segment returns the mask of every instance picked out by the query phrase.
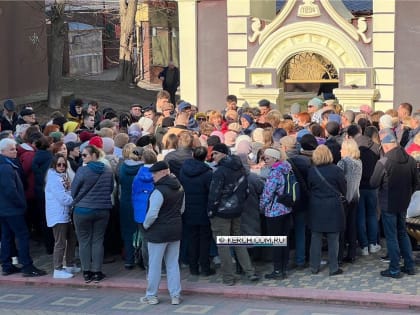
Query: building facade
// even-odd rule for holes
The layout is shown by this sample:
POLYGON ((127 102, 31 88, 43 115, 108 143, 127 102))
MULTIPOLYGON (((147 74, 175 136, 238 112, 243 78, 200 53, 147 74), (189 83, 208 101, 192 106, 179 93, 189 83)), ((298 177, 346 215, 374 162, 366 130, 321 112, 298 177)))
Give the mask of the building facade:
POLYGON ((219 0, 178 0, 180 42, 181 97, 198 105, 201 110, 224 107, 226 94, 236 94, 241 101, 254 105, 263 97, 283 108, 285 93, 290 85, 317 84, 324 82, 336 82, 339 87, 333 90, 340 103, 349 109, 358 109, 361 104, 370 104, 377 110, 396 108, 402 101, 416 104, 417 96, 415 76, 420 67, 416 60, 414 47, 420 47, 420 38, 416 34, 420 26, 414 15, 420 8, 420 1, 373 0, 371 14, 354 16, 341 0, 288 0, 276 14, 276 0, 237 0, 233 1, 219 0))

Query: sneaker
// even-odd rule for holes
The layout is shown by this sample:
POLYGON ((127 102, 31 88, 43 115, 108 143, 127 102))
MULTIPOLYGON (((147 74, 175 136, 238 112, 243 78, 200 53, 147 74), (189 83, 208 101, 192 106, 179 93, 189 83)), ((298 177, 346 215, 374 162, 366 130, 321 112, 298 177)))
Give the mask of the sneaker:
POLYGON ((361 248, 361 255, 364 256, 368 256, 369 254, 369 249, 368 247, 365 247, 361 248))
POLYGON ((66 272, 71 273, 79 273, 81 270, 81 268, 80 268, 75 265, 73 266, 66 267, 62 267, 64 268, 66 272))
POLYGON ((179 305, 181 302, 181 298, 179 296, 175 296, 171 298, 171 304, 174 305, 179 305))
POLYGON ((381 250, 381 246, 378 244, 370 244, 369 247, 369 252, 372 253, 376 253, 380 251, 381 250))
POLYGON ((380 260, 382 262, 386 263, 390 263, 390 259, 388 255, 388 254, 386 255, 381 257, 380 260))
POLYGON ((14 266, 16 265, 11 265, 11 267, 6 269, 3 269, 2 274, 3 276, 7 276, 13 274, 18 273, 22 271, 21 268, 14 266))
POLYGON ((254 274, 250 274, 252 275, 248 275, 248 280, 250 281, 254 281, 252 282, 257 281, 260 279, 258 275, 254 274))
POLYGON ((339 268, 340 269, 335 270, 337 271, 331 272, 330 271, 329 276, 333 276, 342 274, 343 272, 343 270, 339 268))
POLYGON ((416 273, 415 268, 411 269, 405 268, 407 267, 403 266, 400 269, 400 271, 407 274, 408 275, 416 275, 416 273))
POLYGON ((104 279, 105 279, 106 275, 101 272, 94 272, 92 276, 92 280, 94 283, 98 283, 104 279))
POLYGON ((159 303, 159 301, 157 297, 155 296, 145 296, 140 298, 140 302, 143 304, 155 305, 159 303))
POLYGON ((92 272, 90 271, 83 271, 83 276, 85 283, 90 283, 92 280, 92 272))
POLYGON ((127 264, 124 264, 124 268, 127 270, 131 270, 134 269, 134 264, 129 263, 125 263, 127 264))
POLYGON ((265 279, 280 279, 280 280, 284 279, 283 275, 280 271, 276 270, 273 271, 273 272, 269 274, 265 274, 265 279))
POLYGON ((47 272, 43 270, 41 270, 32 265, 24 269, 23 271, 23 268, 22 271, 23 277, 36 277, 43 276, 47 274, 47 272))
POLYGON ((234 286, 235 284, 235 279, 229 279, 227 280, 223 280, 223 284, 229 286, 234 286))
POLYGON ((396 279, 402 278, 403 276, 401 272, 395 273, 391 273, 389 269, 385 269, 387 270, 384 270, 380 272, 381 276, 386 277, 390 277, 396 279))
POLYGON ((213 259, 213 261, 214 265, 219 266, 221 265, 221 260, 219 256, 215 256, 213 259))
POLYGON ((68 279, 73 277, 74 275, 72 273, 65 271, 67 270, 61 269, 55 269, 53 274, 53 278, 56 279, 68 279))

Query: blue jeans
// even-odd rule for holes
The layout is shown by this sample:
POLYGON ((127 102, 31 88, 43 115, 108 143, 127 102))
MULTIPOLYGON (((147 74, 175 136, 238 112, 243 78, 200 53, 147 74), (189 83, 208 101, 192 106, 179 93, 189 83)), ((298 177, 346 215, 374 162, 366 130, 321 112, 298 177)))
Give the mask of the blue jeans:
POLYGON ((305 216, 305 212, 303 211, 294 211, 293 214, 294 223, 295 243, 295 261, 296 265, 301 266, 305 265, 305 247, 306 241, 305 243, 306 234, 305 236, 306 229, 305 216))
POLYGON ((23 215, 18 215, 14 216, 4 216, 0 217, 1 227, 1 254, 2 266, 3 270, 9 270, 12 266, 12 262, 11 257, 15 247, 14 243, 16 237, 18 245, 19 263, 23 265, 23 269, 32 266, 32 260, 30 256, 29 245, 29 232, 23 215))
POLYGON ((399 267, 400 256, 402 256, 404 260, 404 265, 406 269, 410 270, 414 269, 414 263, 411 245, 409 238, 407 234, 405 221, 406 219, 406 213, 394 213, 383 211, 382 216, 383 227, 387 245, 387 250, 390 260, 389 269, 391 273, 395 274, 400 272, 400 265, 399 267))
POLYGON ((359 246, 362 248, 366 247, 370 244, 377 244, 378 227, 377 210, 377 189, 360 189, 360 197, 357 212, 357 225, 359 246))

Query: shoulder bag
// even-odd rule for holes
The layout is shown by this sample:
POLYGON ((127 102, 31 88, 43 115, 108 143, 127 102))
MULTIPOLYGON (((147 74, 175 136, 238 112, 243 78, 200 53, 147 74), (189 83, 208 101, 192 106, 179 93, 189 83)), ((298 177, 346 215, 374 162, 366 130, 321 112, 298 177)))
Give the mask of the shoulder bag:
POLYGON ((323 183, 339 196, 339 198, 344 208, 347 206, 347 201, 346 196, 345 196, 339 191, 331 185, 319 171, 317 167, 314 167, 315 170, 317 174, 321 179, 323 183))

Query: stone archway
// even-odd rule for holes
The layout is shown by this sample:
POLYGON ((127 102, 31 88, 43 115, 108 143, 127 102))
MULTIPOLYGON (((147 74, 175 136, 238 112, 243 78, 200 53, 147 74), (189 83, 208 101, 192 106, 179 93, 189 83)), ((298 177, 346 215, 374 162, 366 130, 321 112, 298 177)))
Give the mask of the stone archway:
MULTIPOLYGON (((287 62, 293 56, 301 52, 310 51, 320 55, 332 62, 340 77, 340 71, 346 68, 355 69, 363 69, 367 68, 367 64, 363 56, 352 39, 338 28, 332 26, 324 23, 309 21, 290 24, 280 28, 265 39, 259 48, 248 68, 249 76, 248 82, 252 82, 252 76, 255 72, 260 78, 265 73, 278 76, 287 62)), ((279 86, 267 88, 254 88, 249 86, 240 91, 243 97, 247 99, 255 100, 270 96, 272 102, 277 103, 281 109, 284 102, 284 90, 279 86)), ((271 82, 278 82, 277 78, 270 77, 271 82)), ((263 83, 259 86, 265 86, 263 83)))
POLYGON ((279 72, 290 57, 302 51, 312 51, 323 56, 331 61, 336 69, 347 68, 362 68, 367 67, 366 63, 362 55, 352 40, 343 32, 336 28, 324 23, 314 22, 300 22, 285 26, 272 34, 261 46, 250 64, 250 68, 274 68, 279 72))

